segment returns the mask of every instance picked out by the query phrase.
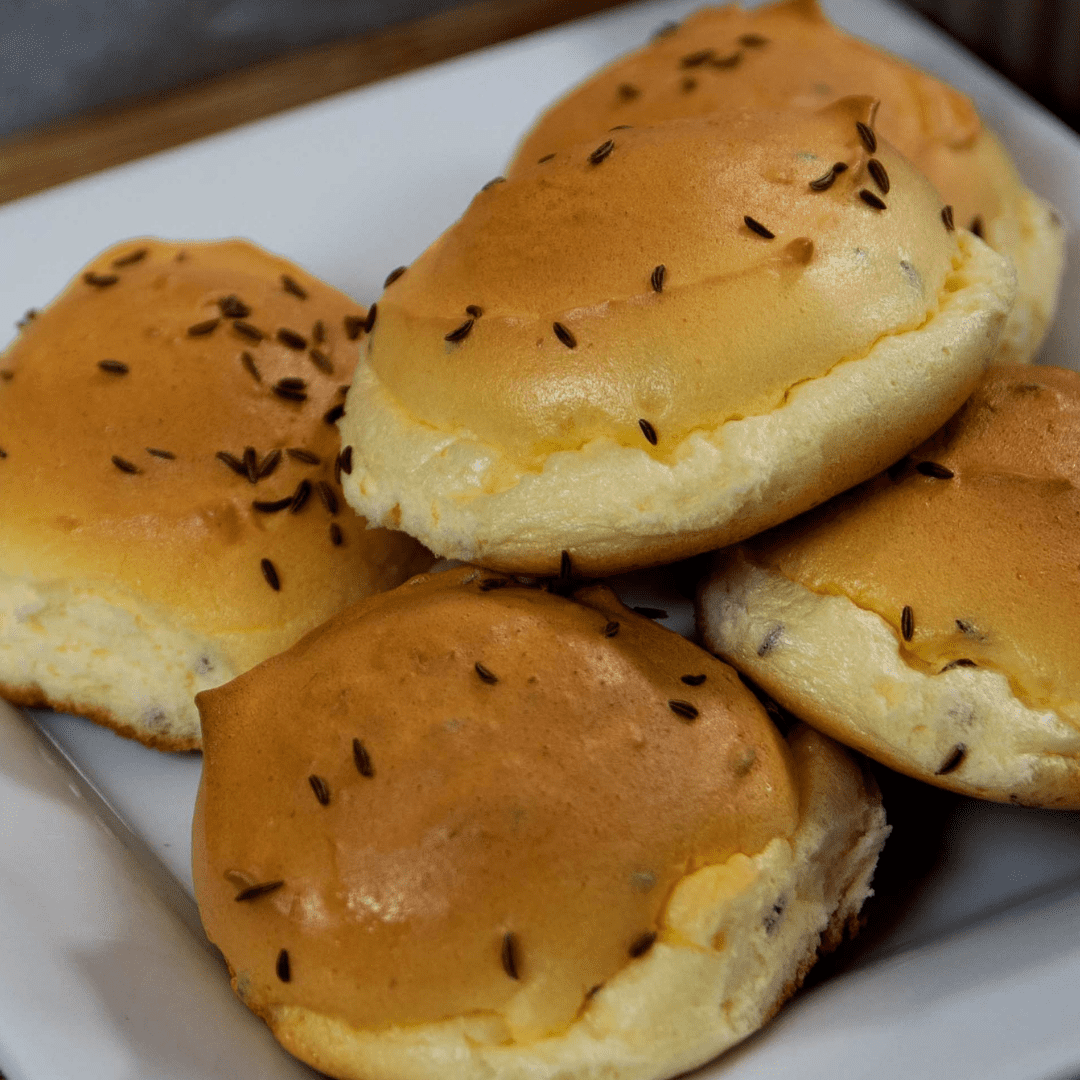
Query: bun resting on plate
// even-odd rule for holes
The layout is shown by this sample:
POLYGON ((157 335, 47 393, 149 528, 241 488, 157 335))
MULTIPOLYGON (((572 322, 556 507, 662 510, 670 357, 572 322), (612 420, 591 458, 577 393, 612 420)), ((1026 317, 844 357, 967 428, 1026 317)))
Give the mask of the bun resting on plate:
POLYGON ((1016 264, 1018 295, 998 344, 999 362, 1024 362, 1034 357, 1052 321, 1064 265, 1064 227, 1053 208, 1024 185, 1010 157, 966 96, 896 57, 834 28, 813 0, 790 0, 747 11, 735 6, 705 8, 658 36, 651 44, 612 63, 549 108, 526 137, 511 167, 510 176, 529 168, 538 159, 589 139, 598 139, 615 125, 649 126, 679 117, 704 116, 720 108, 817 108, 846 95, 870 93, 881 100, 875 130, 927 176, 953 211, 956 226, 973 230, 1016 264))
POLYGON ((1056 368, 1011 366, 991 369, 962 411, 944 429, 885 475, 797 520, 719 557, 717 571, 702 592, 700 618, 707 644, 757 681, 790 710, 827 733, 904 773, 965 794, 1026 805, 1080 809, 1080 665, 1075 644, 1080 634, 1080 461, 1080 374, 1056 368))
POLYGON ((193 830, 194 879, 204 926, 229 963, 235 989, 289 1051, 332 1076, 374 1080, 432 1078, 667 1077, 698 1065, 761 1025, 798 984, 820 946, 834 945, 856 918, 887 830, 874 783, 833 743, 801 726, 786 742, 732 670, 687 641, 624 608, 607 588, 595 586, 567 599, 466 567, 424 577, 344 610, 284 654, 198 699, 205 730, 205 759, 193 830))
POLYGON ((364 316, 349 299, 296 267, 245 242, 171 243, 144 239, 121 244, 97 257, 46 310, 29 320, 0 363, 0 694, 16 702, 77 712, 159 749, 189 749, 200 745, 195 692, 227 680, 291 643, 349 601, 400 582, 431 560, 411 538, 381 530, 371 532, 342 500, 334 471, 339 445, 333 422, 358 355, 356 341, 364 316))
POLYGON ((951 229, 932 186, 871 131, 874 102, 852 97, 815 112, 757 113, 746 110, 613 133, 601 142, 579 145, 478 193, 464 216, 385 289, 339 427, 355 467, 343 482, 348 501, 371 521, 406 530, 440 554, 516 572, 556 573, 564 550, 587 575, 669 562, 752 535, 868 477, 928 436, 963 402, 983 369, 1014 293, 1011 267, 975 237, 951 229))

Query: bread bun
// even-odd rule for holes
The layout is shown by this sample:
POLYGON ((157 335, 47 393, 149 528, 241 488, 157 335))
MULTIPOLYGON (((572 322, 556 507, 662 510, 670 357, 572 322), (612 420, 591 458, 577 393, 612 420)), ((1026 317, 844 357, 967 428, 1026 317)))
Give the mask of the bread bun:
POLYGON ((222 683, 288 645, 349 601, 399 582, 431 561, 417 543, 400 534, 372 530, 345 505, 334 477, 339 444, 332 420, 357 359, 356 331, 364 310, 307 273, 243 241, 176 244, 144 239, 119 245, 95 259, 48 309, 29 321, 0 362, 0 691, 13 701, 81 713, 159 749, 189 749, 200 743, 195 691, 222 683))
POLYGON ((870 94, 882 100, 875 129, 927 176, 953 211, 957 226, 976 230, 990 245, 1013 260, 1018 274, 1018 296, 997 348, 1000 362, 1024 362, 1034 357, 1052 321, 1063 269, 1065 232, 1053 208, 1025 187, 1009 155, 980 119, 970 99, 934 77, 833 27, 814 0, 790 0, 748 11, 732 6, 702 9, 643 48, 613 63, 573 90, 543 114, 518 151, 508 175, 529 169, 539 158, 602 135, 615 125, 645 126, 737 107, 760 109, 817 108, 845 95, 870 94))
POLYGON ((1080 809, 1080 666, 1075 645, 1080 633, 1080 455, 1080 373, 1053 368, 1015 366, 992 368, 957 418, 890 472, 808 515, 721 556, 717 572, 702 594, 701 621, 708 646, 746 672, 793 712, 829 734, 904 773, 965 794, 1028 805, 1080 809))
POLYGON ((926 437, 960 406, 983 369, 1012 297, 1013 276, 1005 261, 972 236, 951 231, 931 185, 872 132, 874 101, 850 97, 816 112, 756 113, 746 110, 615 133, 602 143, 580 145, 479 193, 461 219, 388 287, 377 307, 340 427, 355 464, 343 487, 350 504, 373 521, 408 531, 441 555, 517 572, 556 573, 564 550, 585 573, 605 574, 677 559, 752 535, 871 475, 926 437))
POLYGON ((286 652, 225 686, 199 695, 206 753, 192 836, 196 894, 207 933, 226 956, 237 992, 290 1051, 331 1076, 384 1080, 429 1077, 663 1077, 694 1067, 760 1025, 802 979, 823 936, 827 947, 855 920, 887 830, 875 787, 834 744, 804 729, 786 743, 732 670, 683 639, 623 607, 609 590, 595 586, 568 599, 466 567, 422 578, 346 609, 286 652))

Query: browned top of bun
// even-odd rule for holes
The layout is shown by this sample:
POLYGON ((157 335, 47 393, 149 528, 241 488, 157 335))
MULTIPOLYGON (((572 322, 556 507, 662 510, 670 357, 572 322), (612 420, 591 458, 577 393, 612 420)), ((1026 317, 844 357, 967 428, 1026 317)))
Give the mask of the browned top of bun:
POLYGON ((193 834, 196 892, 207 933, 230 961, 241 997, 258 1013, 295 1003, 363 1027, 416 1023, 471 1013, 502 1012, 518 1033, 544 1034, 572 1021, 589 992, 649 948, 670 889, 688 871, 739 852, 754 853, 798 824, 798 799, 786 747, 759 704, 730 668, 683 639, 624 608, 606 588, 594 587, 569 600, 467 567, 424 577, 350 607, 281 655, 225 686, 199 695, 206 757, 193 834), (284 883, 252 901, 235 899, 244 887, 278 881, 284 883), (291 980, 283 982, 275 969, 284 948, 291 980))
POLYGON ((1006 159, 1002 177, 1001 153, 984 153, 981 121, 968 98, 928 74, 833 27, 813 0, 789 0, 748 12, 734 6, 702 9, 645 47, 609 65, 549 109, 525 139, 511 168, 515 173, 548 153, 562 150, 620 124, 647 126, 678 117, 702 116, 721 108, 740 107, 761 108, 819 107, 845 95, 870 94, 882 100, 876 129, 921 170, 955 209, 957 224, 967 226, 977 213, 988 219, 998 214, 1002 181, 1017 182, 1006 159))
POLYGON ((991 368, 961 412, 941 431, 888 473, 815 511, 748 544, 751 558, 820 593, 849 595, 859 607, 880 613, 903 635, 905 607, 910 609, 904 652, 910 662, 932 672, 962 660, 1006 674, 1016 695, 1033 708, 1053 708, 1080 721, 1080 658, 1076 650, 1080 622, 1080 373, 1056 368, 1010 365, 991 368))
POLYGON ((324 414, 341 402, 358 354, 344 321, 365 313, 346 297, 289 263, 241 240, 181 244, 142 239, 117 246, 96 258, 47 309, 28 322, 0 363, 0 571, 30 580, 71 583, 118 600, 129 593, 171 612, 180 624, 219 638, 224 652, 240 669, 285 646, 344 604, 375 587, 394 584, 418 549, 412 540, 381 530, 366 533, 364 521, 345 505, 333 475, 339 437, 324 414), (295 510, 260 511, 254 504, 291 498, 301 491, 295 510), (252 484, 242 464, 253 456, 258 479, 252 484), (281 588, 273 590, 262 560, 269 560, 281 588), (230 454, 244 476, 219 457, 230 454))
POLYGON ((651 423, 659 456, 692 431, 776 408, 794 384, 823 375, 841 361, 861 358, 882 336, 919 328, 938 310, 943 284, 958 254, 955 236, 945 229, 937 192, 881 139, 874 156, 888 177, 883 187, 869 172, 871 153, 859 132, 873 123, 875 102, 869 98, 847 98, 821 110, 759 113, 741 109, 649 128, 614 132, 602 143, 579 144, 478 193, 464 216, 384 292, 364 359, 406 414, 441 431, 466 431, 501 448, 520 466, 531 467, 555 450, 572 450, 600 436, 649 451, 640 421, 651 423), (836 162, 845 167, 824 190, 810 182, 832 175, 836 162))

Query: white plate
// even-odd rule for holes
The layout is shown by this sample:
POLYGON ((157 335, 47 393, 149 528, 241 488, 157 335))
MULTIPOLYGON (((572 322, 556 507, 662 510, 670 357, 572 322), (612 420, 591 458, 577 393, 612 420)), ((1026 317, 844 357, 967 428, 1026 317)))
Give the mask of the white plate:
MULTIPOLYGON (((314 1076, 276 1048, 265 1029, 231 996, 223 967, 202 936, 191 896, 189 824, 199 767, 197 756, 160 756, 75 718, 35 713, 28 722, 0 703, 0 1070, 11 1080, 193 1080, 314 1076)), ((0 325, 11 326, 27 307, 41 307, 94 253, 123 238, 143 234, 198 238, 243 235, 289 257, 363 301, 374 298, 388 269, 411 260, 458 215, 481 184, 500 172, 520 135, 543 105, 602 63, 644 41, 657 25, 693 10, 694 0, 631 6, 328 100, 0 208, 0 325)), ((885 853, 876 921, 830 977, 797 999, 771 1026, 704 1072, 715 1077, 982 1077, 1018 1080, 1080 1074, 1080 1025, 1075 1023, 1080 970, 1080 816, 978 804, 896 780, 888 791, 898 830, 885 853)), ((1080 140, 942 35, 885 0, 837 0, 824 6, 837 22, 939 73, 971 94, 1013 151, 1030 185, 1057 203, 1067 221, 1080 222, 1080 140)), ((1067 343, 1080 341, 1080 251, 1073 235, 1063 308, 1043 359, 1072 367, 1067 343)), ((623 582, 623 592, 662 597, 686 626, 687 612, 662 574, 623 582)))

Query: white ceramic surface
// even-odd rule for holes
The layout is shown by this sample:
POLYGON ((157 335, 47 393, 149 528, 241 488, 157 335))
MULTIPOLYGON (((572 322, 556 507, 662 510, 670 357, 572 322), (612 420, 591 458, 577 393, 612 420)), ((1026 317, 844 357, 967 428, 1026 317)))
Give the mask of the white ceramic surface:
MULTIPOLYGON (((9 1080, 266 1078, 314 1076, 277 1049, 265 1030, 230 994, 223 965, 202 936, 190 892, 189 822, 199 768, 198 756, 160 756, 71 717, 37 714, 21 717, 0 703, 0 1069, 9 1080)), ((461 211, 481 184, 500 172, 517 138, 546 103, 601 63, 643 42, 658 24, 694 9, 694 0, 627 7, 293 111, 0 208, 0 326, 11 326, 27 307, 41 307, 95 252, 129 235, 188 237, 249 236, 367 302, 376 296, 387 269, 412 259, 461 211)), ((771 1026, 703 1073, 727 1080, 773 1077, 983 1077, 1015 1080, 1080 1075, 1080 816, 1026 811, 960 800, 939 801, 942 819, 929 826, 938 861, 866 950, 848 957, 849 968, 796 999, 771 1026)), ((944 76, 971 94, 1016 155, 1030 184, 1057 204, 1067 221, 1080 224, 1080 140, 942 35, 885 0, 835 0, 824 5, 836 21, 944 76)), ((1063 309, 1044 354, 1045 361, 1078 367, 1068 349, 1080 341, 1080 247, 1073 233, 1063 309)), ((664 573, 626 578, 619 587, 628 601, 668 605, 676 629, 689 629, 690 613, 664 573)))

